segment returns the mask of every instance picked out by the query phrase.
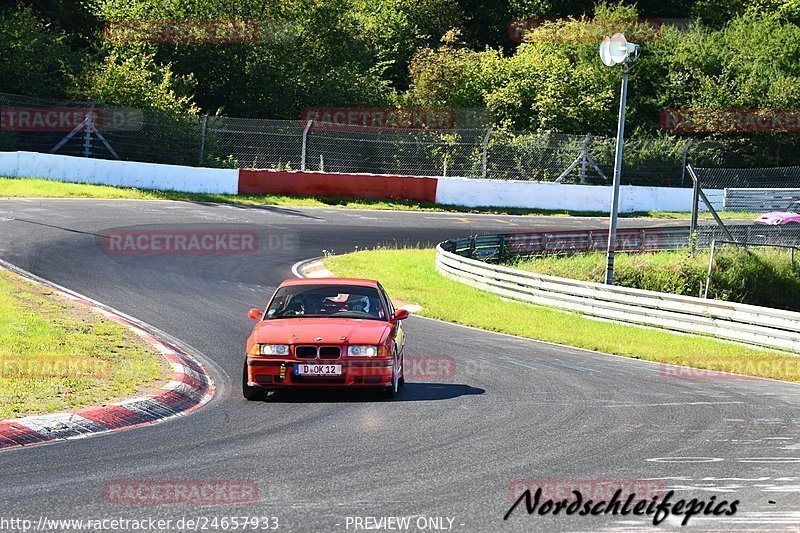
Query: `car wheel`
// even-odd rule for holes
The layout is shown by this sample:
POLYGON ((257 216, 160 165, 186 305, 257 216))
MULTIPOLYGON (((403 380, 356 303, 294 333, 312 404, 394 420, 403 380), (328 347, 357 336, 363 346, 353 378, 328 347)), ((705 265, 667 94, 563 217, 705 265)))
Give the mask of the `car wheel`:
POLYGON ((387 398, 394 398, 397 396, 399 388, 399 377, 398 360, 396 352, 395 354, 392 369, 392 384, 385 389, 384 393, 387 398))
POLYGON ((264 401, 267 395, 267 391, 261 388, 248 385, 247 374, 247 365, 246 361, 243 367, 242 390, 244 398, 249 401, 264 401))
POLYGON ((400 366, 401 370, 399 378, 399 387, 403 387, 405 384, 405 379, 404 375, 405 371, 404 356, 405 355, 401 356, 401 364, 400 366))

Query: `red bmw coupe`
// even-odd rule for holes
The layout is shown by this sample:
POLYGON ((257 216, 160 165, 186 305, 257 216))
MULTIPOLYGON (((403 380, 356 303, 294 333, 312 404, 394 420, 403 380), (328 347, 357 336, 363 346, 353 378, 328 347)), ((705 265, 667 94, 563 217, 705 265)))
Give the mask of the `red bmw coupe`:
POLYGON ((263 400, 268 390, 285 389, 344 387, 349 388, 376 388, 393 398, 404 383, 403 349, 404 336, 400 321, 408 317, 406 309, 395 310, 385 291, 377 281, 358 279, 330 278, 287 279, 278 287, 265 311, 254 308, 249 311, 249 317, 258 321, 247 340, 242 385, 244 397, 248 400, 263 400))

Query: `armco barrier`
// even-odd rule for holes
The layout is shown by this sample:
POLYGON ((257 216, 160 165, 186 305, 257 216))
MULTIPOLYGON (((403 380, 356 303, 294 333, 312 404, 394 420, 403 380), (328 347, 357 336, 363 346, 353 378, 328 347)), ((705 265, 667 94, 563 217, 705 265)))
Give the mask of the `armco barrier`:
POLYGON ((675 295, 638 289, 606 285, 532 273, 467 258, 445 250, 450 245, 446 242, 436 246, 436 269, 443 275, 456 281, 515 300, 560 308, 606 319, 716 337, 729 340, 784 350, 800 351, 800 313, 742 304, 675 295))
MULTIPOLYGON (((569 254, 603 250, 607 249, 608 230, 574 230, 572 231, 521 231, 508 234, 483 235, 459 238, 441 243, 445 250, 463 256, 484 261, 497 261, 516 256, 569 254)), ((621 229, 617 230, 616 251, 639 252, 679 249, 687 246, 689 242, 689 230, 685 227, 665 227, 656 229, 621 229)))

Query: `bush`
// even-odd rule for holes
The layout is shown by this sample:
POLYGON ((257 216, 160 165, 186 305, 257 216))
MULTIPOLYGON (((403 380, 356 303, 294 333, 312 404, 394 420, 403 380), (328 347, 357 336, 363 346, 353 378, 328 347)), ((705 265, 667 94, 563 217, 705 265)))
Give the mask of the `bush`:
POLYGON ((67 85, 66 77, 79 62, 78 55, 70 49, 62 32, 55 30, 37 18, 30 7, 22 7, 15 11, 0 8, 0 78, 4 92, 24 94, 28 96, 63 98, 67 85))

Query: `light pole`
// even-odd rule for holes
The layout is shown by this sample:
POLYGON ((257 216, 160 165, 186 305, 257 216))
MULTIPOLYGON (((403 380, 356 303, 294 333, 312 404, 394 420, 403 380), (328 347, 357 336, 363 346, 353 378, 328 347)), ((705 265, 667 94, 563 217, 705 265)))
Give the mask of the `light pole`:
POLYGON ((615 253, 622 161, 625 121, 629 66, 638 59, 639 46, 628 42, 620 32, 610 37, 606 37, 600 45, 600 53, 601 59, 606 66, 612 67, 618 64, 623 64, 623 69, 615 154, 612 196, 607 254, 607 262, 605 284, 613 285, 613 276, 615 253))

